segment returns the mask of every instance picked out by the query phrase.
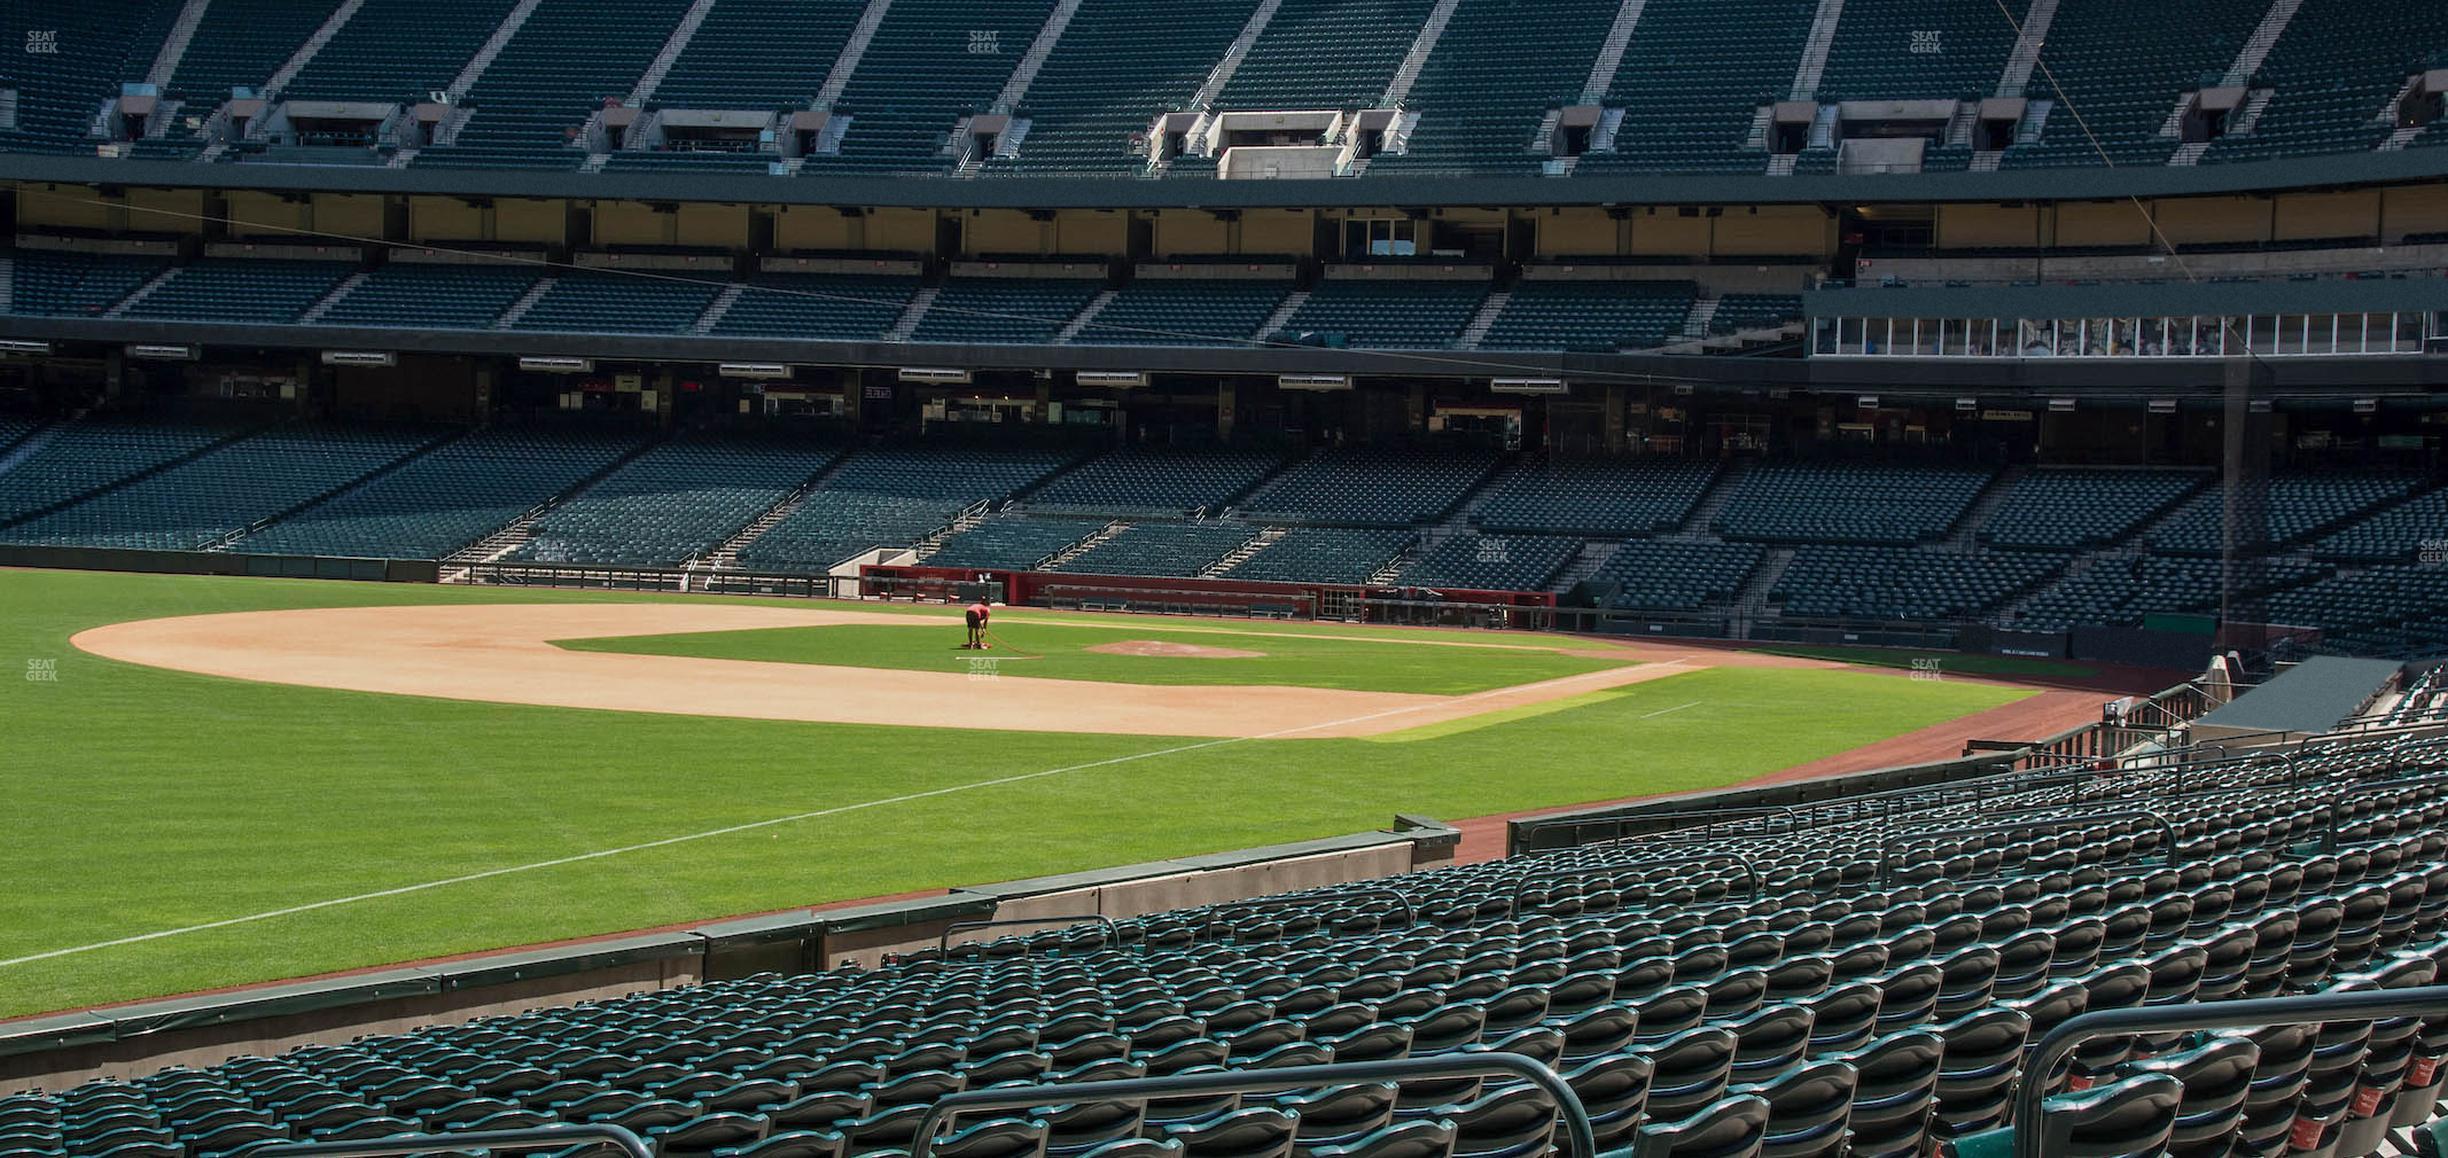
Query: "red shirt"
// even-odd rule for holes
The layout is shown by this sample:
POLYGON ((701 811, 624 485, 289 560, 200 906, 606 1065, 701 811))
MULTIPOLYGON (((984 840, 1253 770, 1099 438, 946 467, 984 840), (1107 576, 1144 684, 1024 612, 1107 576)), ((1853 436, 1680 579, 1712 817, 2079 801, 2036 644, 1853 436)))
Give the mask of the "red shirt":
POLYGON ((968 605, 967 612, 976 618, 981 624, 989 619, 991 612, 989 606, 982 601, 968 605))

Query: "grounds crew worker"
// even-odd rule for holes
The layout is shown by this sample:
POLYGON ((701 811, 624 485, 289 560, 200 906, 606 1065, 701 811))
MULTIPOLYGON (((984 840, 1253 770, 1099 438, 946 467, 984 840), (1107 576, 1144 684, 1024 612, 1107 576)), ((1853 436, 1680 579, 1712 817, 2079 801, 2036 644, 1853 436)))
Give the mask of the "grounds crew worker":
POLYGON ((987 645, 985 635, 991 612, 990 608, 984 600, 980 599, 971 603, 965 610, 965 618, 968 630, 968 641, 964 646, 969 649, 985 649, 987 645))

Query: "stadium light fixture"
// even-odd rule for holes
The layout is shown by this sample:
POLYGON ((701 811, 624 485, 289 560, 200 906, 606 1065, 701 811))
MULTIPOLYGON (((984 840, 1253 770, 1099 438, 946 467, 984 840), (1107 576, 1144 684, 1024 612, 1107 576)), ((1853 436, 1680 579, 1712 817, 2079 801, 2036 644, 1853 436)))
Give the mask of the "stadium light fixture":
POLYGON ((336 366, 390 367, 396 364, 396 354, 388 351, 369 351, 327 350, 320 353, 321 364, 336 366))
POLYGON ((1565 380, 1558 378, 1532 377, 1500 377, 1492 380, 1491 388, 1494 393, 1525 395, 1563 395, 1569 393, 1569 387, 1565 380))
POLYGON ((789 365, 778 363, 744 362, 724 362, 717 365, 718 374, 722 377, 740 379, 783 379, 792 376, 789 365))
POLYGON ((593 372, 594 360, 586 358, 555 356, 521 356, 518 361, 519 369, 533 372, 570 374, 593 372))
POLYGON ((191 345, 151 344, 136 344, 126 347, 127 357, 143 360, 174 361, 194 361, 200 356, 200 348, 191 345))
POLYGON ((1110 388, 1134 388, 1148 386, 1150 378, 1147 371, 1115 371, 1083 370, 1076 373, 1075 380, 1079 386, 1110 388))
POLYGON ((0 354, 34 356, 47 355, 52 352, 52 344, 47 341, 18 339, 0 340, 0 354))
POLYGON ((932 385, 965 385, 971 383, 974 375, 968 370, 946 368, 902 367, 897 370, 898 380, 905 383, 932 385))

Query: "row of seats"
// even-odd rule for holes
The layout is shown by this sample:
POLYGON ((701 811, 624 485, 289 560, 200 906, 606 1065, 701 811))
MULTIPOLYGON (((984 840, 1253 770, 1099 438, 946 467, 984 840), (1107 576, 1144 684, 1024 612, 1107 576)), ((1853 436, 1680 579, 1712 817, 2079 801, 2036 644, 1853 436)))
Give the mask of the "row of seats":
POLYGON ((1082 519, 1003 516, 984 520, 946 537, 926 561, 929 566, 1008 570, 1034 570, 1066 548, 1100 530, 1106 524, 1082 519))
POLYGON ((1238 521, 1136 522, 1060 564, 1055 570, 1067 573, 1167 577, 1189 577, 1203 574, 1258 534, 1258 529, 1238 521))
POLYGON ((656 446, 626 462, 570 500, 553 507, 536 521, 533 536, 505 557, 520 562, 669 566, 700 557, 823 471, 839 455, 839 446, 824 442, 698 437, 682 437, 656 446))
POLYGON ((1751 469, 1736 481, 1725 506, 1713 522, 1713 529, 1724 538, 1768 542, 1839 542, 1902 545, 1931 541, 1949 533, 1991 479, 1991 472, 1972 468, 1851 465, 1797 463, 1764 465, 1751 469))
POLYGON ((1134 446, 1102 455, 1055 479, 1029 496, 1031 510, 1075 511, 1114 515, 1173 515, 1224 508, 1284 464, 1284 457, 1273 452, 1217 449, 1191 451, 1134 446))
POLYGON ((574 168, 584 153, 573 147, 574 132, 608 99, 624 99, 668 40, 671 29, 691 6, 688 0, 540 0, 470 88, 461 104, 472 113, 445 147, 422 148, 411 163, 417 167, 500 168, 574 168))
POLYGON ((1893 547, 1849 546, 1802 546, 1769 593, 1787 615, 1904 621, 1939 621, 1977 619, 2017 595, 2035 589, 2061 569, 2064 560, 2049 555, 2009 552, 1952 552, 1893 547))
POLYGON ((976 505, 1009 498, 1067 465, 1074 456, 1058 450, 972 446, 895 445, 861 450, 850 457, 787 515, 740 551, 740 564, 754 571, 824 571, 863 551, 886 546, 907 546, 944 530, 961 511, 976 505))
POLYGON ((1639 535, 1675 529, 1684 523, 1718 474, 1714 463, 1673 459, 1608 460, 1545 457, 1519 461, 1491 480, 1468 510, 1468 518, 1475 526, 1492 531, 1541 531, 1604 537, 1639 535))
POLYGON ((1375 579, 1406 551, 1416 536, 1406 530, 1314 526, 1295 526, 1282 529, 1277 537, 1222 573, 1234 579, 1265 582, 1312 582, 1359 584, 1375 579))
MULTIPOLYGON (((2434 1113, 2448 1056, 2448 1018, 2404 1018, 2093 1039, 2051 1072, 2030 1072, 2032 1048, 2052 1029, 2085 1012, 2432 984, 2448 960, 2448 804, 2433 743, 2330 745, 2203 770, 1990 778, 1867 802, 1839 796, 1769 817, 1274 896, 1261 908, 1224 904, 924 951, 870 968, 714 981, 0 1099, 0 1145, 30 1157, 216 1155, 271 1141, 605 1122, 642 1132, 666 1156, 825 1158, 906 1153, 931 1106, 962 1089, 1504 1052, 1548 1065, 1581 1101, 1602 1152, 1638 1157, 1924 1155, 2004 1126, 2019 1082, 2052 1097, 2053 1154, 2365 1154, 2434 1113)), ((964 1117, 936 1147, 954 1158, 1541 1158, 1562 1152, 1553 1097, 1510 1077, 1325 1082, 1298 1091, 1069 1102, 964 1117)))
POLYGON ((1604 605, 1612 610, 1687 612, 1700 611, 1705 605, 1730 603, 1764 559, 1767 549, 1754 544, 1668 541, 1635 539, 1623 542, 1605 558, 1587 580, 1595 588, 1613 587, 1604 605))
MULTIPOLYGON (((2269 545, 2290 545, 2413 493, 2421 485, 2418 476, 2399 474, 2317 473, 2276 475, 2259 484, 2248 484, 2237 517, 2248 520, 2242 531, 2246 545, 2251 545, 2251 508, 2259 506, 2269 545)), ((2148 545, 2155 551, 2182 554, 2216 555, 2223 551, 2229 515, 2226 491, 2212 488, 2196 495, 2151 532, 2148 545)))
POLYGON ((1544 591, 1556 575, 1581 552, 1583 544, 1579 539, 1554 536, 1463 533, 1447 537, 1422 552, 1395 580, 1405 587, 1503 591, 1544 591))
MULTIPOLYGON (((1974 7, 1934 11, 1906 0, 1860 0, 1838 14, 1814 92, 1797 92, 1818 7, 1814 0, 1650 0, 1613 74, 1595 79, 1616 122, 1611 146, 1580 155, 1574 172, 1764 172, 1757 111, 1772 100, 1974 100, 1993 95, 2018 32, 2011 13, 1974 7)), ((1399 150, 1371 161, 1390 172, 1538 173, 1552 155, 1535 137, 1554 110, 1578 104, 1619 9, 1601 1, 1469 0, 1454 7, 1402 98, 1417 120, 1399 150)), ((986 160, 982 173, 1128 174, 1146 164, 1133 143, 1160 114, 1189 108, 1257 7, 1255 0, 1199 0, 1159 14, 1115 0, 1082 3, 1012 112, 1023 125, 1009 156, 986 160)), ((2050 116, 2039 138, 2004 150, 2007 167, 2166 163, 2178 140, 2162 131, 2183 96, 2221 78, 2267 11, 2252 0, 2186 0, 2145 28, 2101 0, 2069 0, 2056 15, 2026 95, 2083 113, 2050 116)), ((993 107, 1055 8, 1050 0, 906 0, 886 13, 831 111, 849 119, 838 151, 807 156, 802 173, 950 172, 955 164, 954 124, 993 107)), ((633 93, 691 5, 682 0, 550 0, 537 6, 464 96, 473 115, 448 145, 417 150, 417 167, 577 169, 586 155, 569 144, 592 110, 633 93)), ((2319 7, 2290 22, 2249 84, 2273 94, 2252 128, 2211 141, 2205 163, 2373 149, 2391 130, 2384 106, 2448 39, 2448 17, 2418 5, 2369 22, 2319 7)), ((1291 0, 1278 5, 1212 102, 1223 110, 1372 108, 1385 99, 1436 5, 1429 0, 1291 0)), ((742 0, 709 8, 651 94, 651 106, 788 111, 811 107, 852 37, 862 3, 742 0)), ((510 0, 372 1, 357 8, 279 95, 316 100, 410 102, 451 87, 511 12, 510 0)), ((11 62, 20 115, 0 146, 20 152, 90 152, 104 101, 147 72, 183 6, 170 0, 104 0, 38 29, 73 47, 11 62)), ((203 119, 239 86, 261 89, 334 13, 333 1, 229 0, 205 12, 164 88, 177 124, 128 155, 199 158, 188 117, 203 119)), ((616 153, 605 168, 764 171, 778 154, 616 153)), ((1967 168, 1971 147, 1959 139, 1932 146, 1931 168, 1967 168)), ((1810 150, 1798 171, 1833 172, 1833 150, 1810 150)), ((1183 158, 1175 172, 1212 174, 1212 158, 1183 158)), ((2408 143, 2426 148, 2443 135, 2424 131, 2408 143)))
POLYGON ((1395 526, 1420 523, 1446 514, 1499 463, 1495 455, 1468 452, 1335 449, 1318 451, 1292 464, 1243 502, 1252 515, 1299 522, 1395 526))
POLYGON ((1653 348, 1680 337, 1698 291, 1695 283, 1684 281, 1524 279, 1514 286, 1504 307, 1479 345, 1487 349, 1554 349, 1607 351, 1653 348))
MULTIPOLYGON (((1158 114, 1187 108, 1257 5, 1256 0, 1183 0, 1158 6, 1115 0, 1083 0, 1027 91, 1023 111, 1031 125, 1015 155, 990 159, 983 171, 987 175, 1054 173, 1121 174, 1145 169, 1147 156, 1130 148, 1158 114)), ((1254 323, 1231 337, 1247 337, 1256 330, 1254 323)))
POLYGON ((2084 624, 2132 627, 2153 614, 2218 611, 2224 591, 2249 599, 2326 575, 2327 567, 2284 559, 2253 560, 2229 576, 2218 559, 2124 555, 2094 558, 2032 596, 2013 617, 2000 619, 2004 625, 2035 631, 2060 631, 2084 624))
MULTIPOLYGON (((412 455, 438 437, 436 431, 411 429, 282 427, 224 443, 200 455, 42 517, 0 530, 0 538, 21 543, 189 551, 201 550, 412 455)), ((120 431, 115 446, 125 448, 127 431, 120 431)))
POLYGON ((2084 550, 2124 543, 2132 532, 2211 480, 2200 472, 2085 469, 2039 469, 2015 480, 1976 533, 1979 541, 1990 546, 2021 549, 2084 550))
POLYGON ((426 559, 438 559, 481 538, 608 467, 639 446, 640 439, 629 435, 501 428, 472 432, 346 491, 236 540, 228 549, 243 553, 426 559))

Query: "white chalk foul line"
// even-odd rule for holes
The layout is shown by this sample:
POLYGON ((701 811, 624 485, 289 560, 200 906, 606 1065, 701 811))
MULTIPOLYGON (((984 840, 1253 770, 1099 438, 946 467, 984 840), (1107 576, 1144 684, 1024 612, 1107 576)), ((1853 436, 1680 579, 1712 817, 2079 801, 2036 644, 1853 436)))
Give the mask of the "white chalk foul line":
POLYGON ((1649 719, 1694 707, 1699 705, 1704 701, 1694 701, 1673 707, 1662 709, 1648 713, 1639 718, 1643 719, 1649 719))
MULTIPOLYGON (((644 851, 787 824, 1065 774, 1259 740, 1277 739, 1310 731, 1330 729, 1518 691, 1519 685, 1494 689, 1248 736, 1224 737, 1026 773, 1022 773, 766 819, 633 844, 487 870, 195 924, 3 959, 3 968, 233 926, 644 851)), ((1616 667, 1545 681, 1557 685, 1617 673, 1616 667)))

